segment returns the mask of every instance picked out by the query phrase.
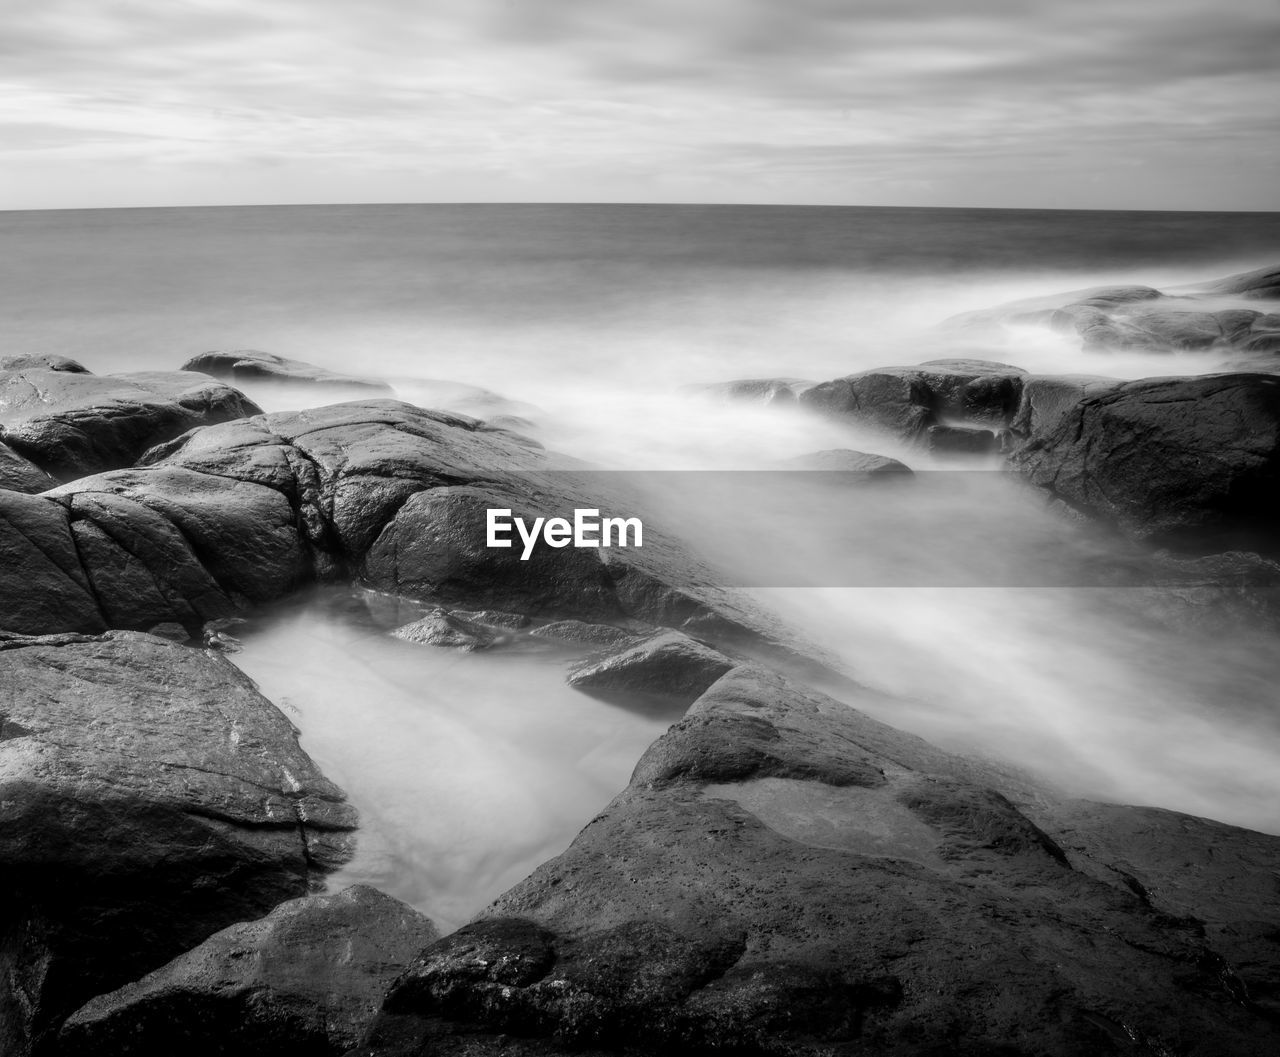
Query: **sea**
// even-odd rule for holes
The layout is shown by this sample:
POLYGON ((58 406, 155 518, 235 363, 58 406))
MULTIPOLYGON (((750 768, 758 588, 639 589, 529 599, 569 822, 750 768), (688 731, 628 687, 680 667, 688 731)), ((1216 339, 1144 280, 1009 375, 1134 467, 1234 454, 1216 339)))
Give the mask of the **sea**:
MULTIPOLYGON (((403 400, 513 418, 542 444, 608 470, 717 473, 767 469, 803 453, 845 446, 902 458, 917 469, 947 472, 879 438, 797 412, 709 399, 699 386, 738 378, 828 379, 868 368, 958 356, 998 360, 1038 372, 1137 377, 1207 373, 1230 366, 1218 353, 1087 353, 1063 336, 1032 326, 983 335, 939 325, 953 315, 1010 301, 1101 285, 1140 283, 1168 290, 1280 262, 1280 214, 821 207, 521 204, 164 208, 0 213, 0 352, 70 355, 97 373, 177 368, 194 354, 216 349, 259 349, 391 383, 403 400)), ((993 466, 961 466, 983 478, 975 519, 949 517, 928 498, 904 509, 910 532, 889 530, 864 499, 851 536, 813 535, 761 502, 744 547, 765 571, 804 548, 815 565, 856 552, 864 576, 800 582, 762 574, 747 590, 877 692, 876 717, 952 748, 1010 762, 1068 794, 1162 807, 1280 833, 1280 653, 1265 632, 1169 628, 1143 620, 1106 589, 1040 576, 1059 553, 1087 554, 1099 544, 993 466), (947 579, 945 569, 993 569, 997 555, 1006 574, 947 579)), ((630 711, 584 697, 564 684, 563 659, 448 651, 392 640, 348 591, 311 593, 256 616, 236 631, 244 648, 231 656, 299 728, 303 745, 362 811, 359 853, 333 882, 370 881, 454 926, 559 850, 624 786, 640 753, 677 716, 630 711)), ((315 394, 249 388, 268 411, 306 406, 315 394)), ((722 547, 704 525, 693 547, 722 547)))

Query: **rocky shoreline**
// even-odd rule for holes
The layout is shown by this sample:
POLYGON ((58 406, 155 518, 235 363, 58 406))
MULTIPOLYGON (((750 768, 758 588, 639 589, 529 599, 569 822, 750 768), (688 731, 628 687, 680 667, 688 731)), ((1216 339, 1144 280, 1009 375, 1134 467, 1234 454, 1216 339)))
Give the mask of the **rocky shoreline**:
MULTIPOLYGON (((875 1054, 1273 1054, 1280 1044, 1280 838, 1163 810, 1072 800, 1015 771, 946 752, 863 714, 871 693, 761 609, 745 601, 654 521, 641 551, 535 550, 531 560, 483 545, 486 507, 542 514, 604 505, 591 468, 549 451, 507 419, 484 420, 392 400, 385 386, 266 354, 242 352, 198 356, 177 372, 100 376, 63 357, 10 357, 0 363, 0 836, 9 897, 0 950, 0 1050, 15 1057, 190 1051, 197 1054, 875 1054), (628 786, 559 854, 456 932, 441 938, 424 915, 367 886, 320 894, 359 836, 357 814, 302 750, 294 727, 221 652, 225 620, 313 585, 347 583, 419 604, 418 615, 393 633, 426 649, 564 649, 575 655, 567 683, 602 700, 685 710, 639 761, 628 786), (247 378, 316 391, 358 387, 373 398, 267 414, 233 385, 247 378)), ((972 315, 957 326, 1074 326, 1086 348, 1226 349, 1250 359, 1229 373, 1138 380, 1035 375, 1011 364, 969 359, 894 366, 822 382, 756 378, 710 387, 701 395, 828 417, 934 459, 971 460, 1016 475, 1061 510, 1110 530, 1150 554, 1134 586, 1187 603, 1202 621, 1280 617, 1280 378, 1270 364, 1273 313, 1186 305, 1198 298, 1275 299, 1275 268, 1173 296, 1116 289, 972 315)), ((790 461, 796 471, 909 478, 911 462, 845 449, 790 461)))

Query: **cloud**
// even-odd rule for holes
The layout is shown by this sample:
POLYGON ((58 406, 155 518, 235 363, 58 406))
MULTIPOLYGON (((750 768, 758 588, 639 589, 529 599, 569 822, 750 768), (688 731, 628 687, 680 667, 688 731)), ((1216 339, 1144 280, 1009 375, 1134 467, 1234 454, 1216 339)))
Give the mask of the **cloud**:
MULTIPOLYGON (((476 195, 568 200, 692 194, 704 199, 859 201, 876 194, 906 201, 961 200, 982 189, 1042 182, 1055 202, 1072 193, 1066 173, 1104 174, 1116 202, 1132 205, 1144 195, 1165 206, 1276 208, 1280 14, 1271 0, 1113 0, 969 0, 868 0, 698 0, 371 0, 359 6, 328 0, 122 2, 118 0, 47 0, 0 37, 0 205, 92 204, 95 184, 117 195, 132 173, 139 191, 180 203, 211 192, 202 166, 235 173, 235 193, 259 200, 414 200, 476 195), (79 200, 68 201, 59 169, 72 158, 84 169, 79 200)), ((1095 180, 1078 194, 1081 204, 1106 205, 1095 180)))

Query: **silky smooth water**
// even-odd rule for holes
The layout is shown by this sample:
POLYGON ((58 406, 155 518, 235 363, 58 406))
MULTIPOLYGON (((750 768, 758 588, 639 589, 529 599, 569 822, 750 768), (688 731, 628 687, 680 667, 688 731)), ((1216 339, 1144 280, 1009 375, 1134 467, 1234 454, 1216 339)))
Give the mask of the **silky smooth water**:
MULTIPOLYGON (((1019 298, 1110 283, 1186 284, 1280 261, 1280 215, 758 207, 411 205, 0 213, 0 349, 73 355, 97 372, 173 367, 209 348, 257 348, 391 381, 406 400, 520 414, 543 444, 612 469, 758 470, 807 451, 849 446, 929 464, 883 439, 796 412, 721 404, 681 391, 689 384, 763 375, 825 379, 876 366, 960 355, 997 359, 1033 370, 1133 377, 1210 372, 1222 364, 1215 354, 1088 355, 1059 335, 1027 329, 982 341, 935 327, 946 316, 1019 298), (509 401, 460 398, 464 386, 482 387, 509 401)), ((878 717, 949 745, 997 754, 1082 794, 1156 804, 1280 832, 1280 653, 1265 636, 1173 632, 1142 621, 1112 594, 1043 578, 1059 557, 1107 547, 1040 509, 1012 479, 982 486, 978 517, 949 517, 927 488, 894 500, 899 533, 872 497, 846 500, 847 533, 810 532, 762 496, 745 540, 711 518, 695 529, 674 497, 666 513, 710 557, 738 546, 766 571, 803 556, 808 567, 871 570, 875 577, 818 583, 761 576, 762 597, 887 697, 878 717), (1000 571, 998 587, 922 574, 946 567, 1000 571)), ((460 920, 559 847, 625 783, 634 760, 664 724, 587 700, 563 685, 562 660, 457 654, 403 644, 319 602, 293 608, 251 626, 238 662, 296 718, 305 745, 361 808, 367 822, 355 870, 448 922, 460 920)), ((268 408, 308 404, 312 394, 253 389, 268 408)))

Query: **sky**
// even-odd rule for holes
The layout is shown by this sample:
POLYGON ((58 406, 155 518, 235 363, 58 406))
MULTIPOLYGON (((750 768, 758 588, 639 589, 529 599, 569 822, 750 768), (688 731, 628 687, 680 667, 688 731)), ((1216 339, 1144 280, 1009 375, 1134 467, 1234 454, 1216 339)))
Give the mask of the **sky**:
POLYGON ((320 202, 610 201, 1280 210, 1280 0, 418 0, 43 0, 39 5, 8 4, 0 37, 0 209, 320 202))

